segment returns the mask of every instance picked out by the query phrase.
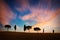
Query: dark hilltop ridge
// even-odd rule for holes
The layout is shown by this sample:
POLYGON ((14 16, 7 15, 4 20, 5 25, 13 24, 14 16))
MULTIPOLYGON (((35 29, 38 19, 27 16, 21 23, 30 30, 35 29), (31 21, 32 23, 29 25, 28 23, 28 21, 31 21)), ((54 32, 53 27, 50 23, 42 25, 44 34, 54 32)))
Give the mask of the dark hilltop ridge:
POLYGON ((31 33, 19 32, 15 32, 3 31, 4 32, 0 32, 0 40, 60 40, 60 33, 31 33))

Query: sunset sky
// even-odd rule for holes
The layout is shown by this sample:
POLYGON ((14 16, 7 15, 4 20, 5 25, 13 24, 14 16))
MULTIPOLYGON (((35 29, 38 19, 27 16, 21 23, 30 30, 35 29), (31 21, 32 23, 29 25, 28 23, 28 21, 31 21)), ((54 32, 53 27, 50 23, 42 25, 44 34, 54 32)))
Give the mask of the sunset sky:
MULTIPOLYGON (((20 31, 18 30, 23 31, 24 25, 30 25, 34 28, 35 27, 40 27, 42 30, 44 28, 46 32, 50 32, 54 29, 56 32, 60 32, 60 0, 0 0, 0 29, 4 30, 3 29, 2 25, 4 25, 8 24, 12 26, 13 29, 14 25, 17 25, 17 30, 20 31)), ((32 29, 31 31, 33 31, 32 29)), ((11 28, 11 30, 12 30, 12 29, 11 28)))

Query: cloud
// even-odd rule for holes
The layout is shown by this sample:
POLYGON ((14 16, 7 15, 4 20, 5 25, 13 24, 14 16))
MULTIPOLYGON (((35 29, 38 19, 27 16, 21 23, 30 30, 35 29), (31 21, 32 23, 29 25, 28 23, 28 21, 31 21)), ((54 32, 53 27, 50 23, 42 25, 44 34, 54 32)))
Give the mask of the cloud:
POLYGON ((3 25, 8 24, 9 24, 11 20, 15 18, 16 16, 11 10, 7 4, 2 1, 0 3, 0 21, 3 25))
POLYGON ((32 30, 31 31, 33 31, 33 29, 34 27, 40 27, 42 30, 41 31, 43 30, 43 27, 45 29, 46 32, 52 32, 53 29, 56 30, 57 32, 59 32, 59 25, 60 25, 59 17, 56 16, 60 15, 60 8, 55 8, 55 6, 52 5, 52 3, 50 3, 51 2, 51 0, 48 1, 45 1, 42 4, 39 4, 35 6, 33 5, 33 6, 29 5, 29 3, 28 4, 25 4, 25 6, 22 4, 22 8, 21 9, 18 8, 17 10, 22 12, 25 11, 26 8, 28 8, 32 12, 28 14, 23 16, 19 16, 19 18, 26 22, 27 25, 31 25, 31 24, 34 24, 32 25, 32 30), (49 2, 47 4, 44 3, 49 2), (47 7, 45 8, 45 7, 47 7), (27 21, 27 22, 26 21, 27 21), (34 23, 33 23, 34 22, 34 23))
POLYGON ((47 10, 36 8, 38 9, 34 8, 35 9, 29 9, 33 12, 24 16, 20 17, 22 20, 32 20, 33 22, 33 20, 37 22, 41 22, 48 21, 54 18, 54 17, 58 14, 54 12, 56 11, 52 11, 48 9, 47 10))
POLYGON ((25 2, 23 1, 21 3, 22 8, 17 8, 18 11, 22 11, 22 12, 25 11, 25 9, 29 9, 31 12, 31 13, 23 16, 19 16, 20 19, 24 20, 24 21, 29 20, 30 22, 31 20, 37 22, 37 23, 45 22, 46 21, 52 20, 57 15, 58 15, 58 13, 56 13, 57 10, 55 10, 51 8, 52 7, 51 0, 48 1, 48 0, 44 1, 41 0, 42 1, 42 3, 39 2, 38 5, 36 5, 36 7, 34 6, 32 7, 32 5, 29 4, 29 2, 28 2, 29 0, 27 0, 25 2), (47 8, 44 9, 44 8, 41 8, 42 6, 45 5, 44 7, 47 5, 47 8), (49 4, 46 4, 46 2, 49 4), (40 5, 40 4, 42 4, 40 5), (49 3, 48 2, 49 2, 49 3))

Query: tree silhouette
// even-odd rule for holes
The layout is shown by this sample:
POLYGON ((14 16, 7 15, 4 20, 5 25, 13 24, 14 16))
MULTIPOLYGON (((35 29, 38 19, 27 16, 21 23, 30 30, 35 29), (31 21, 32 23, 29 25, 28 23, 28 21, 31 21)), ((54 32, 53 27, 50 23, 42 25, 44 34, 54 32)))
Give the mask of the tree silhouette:
POLYGON ((31 26, 27 26, 27 28, 29 31, 30 33, 30 29, 33 27, 31 26))
POLYGON ((44 34, 44 30, 43 28, 43 32, 44 34))
POLYGON ((26 29, 26 25, 24 25, 24 32, 26 29))
POLYGON ((40 28, 36 27, 33 29, 38 32, 38 31, 42 30, 40 28))
POLYGON ((6 27, 8 32, 9 28, 11 28, 11 26, 9 25, 5 25, 5 29, 6 27))
POLYGON ((32 26, 28 26, 24 25, 24 32, 26 29, 29 30, 30 33, 30 29, 32 28, 32 26))
POLYGON ((15 24, 14 29, 16 32, 16 26, 15 24))
POLYGON ((54 34, 54 29, 53 32, 54 34))

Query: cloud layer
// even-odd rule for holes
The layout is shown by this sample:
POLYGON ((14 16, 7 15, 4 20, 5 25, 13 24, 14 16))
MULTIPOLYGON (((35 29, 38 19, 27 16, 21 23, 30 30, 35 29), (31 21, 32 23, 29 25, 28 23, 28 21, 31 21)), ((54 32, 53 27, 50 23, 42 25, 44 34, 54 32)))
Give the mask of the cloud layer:
POLYGON ((0 21, 3 25, 8 24, 10 24, 10 21, 15 18, 16 15, 14 14, 6 3, 2 1, 0 1, 0 21))

